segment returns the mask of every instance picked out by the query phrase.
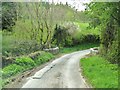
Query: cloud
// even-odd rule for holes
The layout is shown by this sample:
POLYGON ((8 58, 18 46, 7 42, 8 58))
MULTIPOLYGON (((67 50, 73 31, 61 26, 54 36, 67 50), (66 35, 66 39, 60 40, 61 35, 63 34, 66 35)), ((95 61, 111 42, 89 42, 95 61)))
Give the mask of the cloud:
POLYGON ((54 2, 56 4, 62 2, 64 4, 66 4, 66 2, 70 5, 72 6, 70 7, 75 7, 75 9, 79 10, 77 11, 85 10, 85 5, 84 7, 83 3, 88 3, 92 0, 44 0, 42 1, 46 1, 51 3, 54 2))
POLYGON ((62 2, 64 4, 66 4, 66 2, 70 5, 72 6, 70 7, 76 7, 74 8, 79 10, 77 11, 85 10, 85 5, 84 7, 83 3, 88 3, 92 0, 2 0, 2 2, 11 2, 9 1, 16 2, 37 2, 44 1, 52 3, 53 2, 56 4, 62 2))

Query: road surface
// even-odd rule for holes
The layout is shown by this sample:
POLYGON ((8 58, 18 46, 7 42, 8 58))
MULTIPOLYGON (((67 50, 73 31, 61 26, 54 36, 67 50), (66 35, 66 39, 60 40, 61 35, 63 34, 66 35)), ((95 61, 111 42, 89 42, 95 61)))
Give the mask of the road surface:
POLYGON ((90 53, 90 50, 82 50, 84 51, 80 51, 69 54, 67 54, 53 61, 53 62, 46 66, 42 69, 34 74, 33 76, 28 78, 29 80, 21 87, 24 88, 89 88, 88 84, 85 81, 81 74, 81 69, 79 63, 81 58, 85 56, 85 55, 90 53))

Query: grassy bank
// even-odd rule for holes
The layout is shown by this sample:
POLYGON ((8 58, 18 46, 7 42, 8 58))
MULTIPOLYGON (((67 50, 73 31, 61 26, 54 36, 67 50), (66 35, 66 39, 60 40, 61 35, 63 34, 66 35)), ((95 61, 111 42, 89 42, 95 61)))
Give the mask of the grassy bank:
POLYGON ((76 51, 88 49, 94 47, 98 47, 100 45, 97 43, 83 43, 85 44, 78 45, 71 47, 67 47, 61 48, 60 53, 70 53, 76 51))
POLYGON ((29 57, 24 57, 16 58, 16 59, 13 64, 11 64, 2 69, 2 80, 3 78, 2 84, 3 86, 7 84, 8 84, 9 80, 10 82, 10 77, 12 77, 19 74, 24 72, 28 70, 32 70, 31 69, 36 67, 44 63, 49 61, 51 59, 55 57, 50 53, 46 52, 42 52, 39 56, 35 56, 37 57, 33 59, 29 57))
POLYGON ((95 88, 118 88, 118 66, 114 64, 110 64, 108 61, 103 58, 99 56, 91 56, 93 57, 85 58, 81 59, 80 61, 81 67, 82 65, 83 74, 86 78, 88 83, 89 83, 95 88))

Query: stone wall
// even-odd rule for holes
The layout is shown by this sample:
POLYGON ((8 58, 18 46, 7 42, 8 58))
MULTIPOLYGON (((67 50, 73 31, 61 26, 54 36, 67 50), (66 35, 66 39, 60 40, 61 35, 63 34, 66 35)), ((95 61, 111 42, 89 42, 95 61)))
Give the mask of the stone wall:
MULTIPOLYGON (((13 57, 8 57, 2 56, 2 68, 4 68, 6 66, 15 62, 16 58, 24 57, 25 55, 21 55, 23 56, 13 57)), ((42 52, 44 51, 39 51, 32 53, 28 55, 26 55, 26 57, 29 57, 33 59, 33 60, 38 56, 42 55, 42 52)))
POLYGON ((90 53, 94 55, 98 54, 99 52, 99 47, 93 47, 95 48, 90 48, 90 53))
POLYGON ((58 54, 59 52, 59 47, 54 48, 44 49, 42 50, 49 52, 53 54, 58 54))

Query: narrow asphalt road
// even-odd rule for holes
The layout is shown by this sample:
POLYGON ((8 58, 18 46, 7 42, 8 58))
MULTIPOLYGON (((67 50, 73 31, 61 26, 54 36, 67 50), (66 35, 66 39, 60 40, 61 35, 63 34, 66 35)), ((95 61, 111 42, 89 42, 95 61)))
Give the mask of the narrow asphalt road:
POLYGON ((53 61, 53 62, 46 66, 44 68, 37 72, 33 76, 28 78, 29 80, 21 87, 24 88, 89 88, 89 87, 85 81, 81 74, 81 69, 79 63, 81 58, 85 56, 85 55, 90 53, 90 50, 82 50, 84 51, 80 51, 69 54, 67 54, 53 61))

